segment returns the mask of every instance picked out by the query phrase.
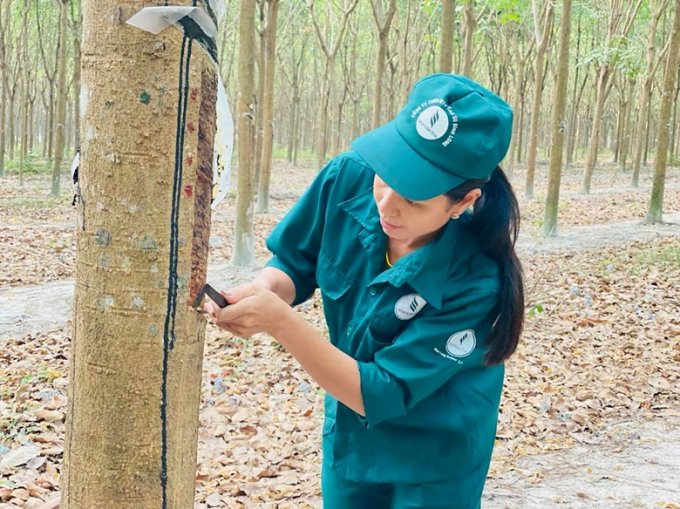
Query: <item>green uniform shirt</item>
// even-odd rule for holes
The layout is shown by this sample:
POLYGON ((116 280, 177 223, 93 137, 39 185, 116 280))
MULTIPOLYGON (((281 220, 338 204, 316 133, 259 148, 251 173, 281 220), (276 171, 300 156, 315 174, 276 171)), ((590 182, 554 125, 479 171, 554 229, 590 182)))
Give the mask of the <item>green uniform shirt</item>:
POLYGON ((493 447, 504 372, 503 366, 485 367, 483 342, 498 313, 499 270, 496 264, 481 253, 475 236, 468 226, 469 215, 448 222, 438 239, 405 256, 388 269, 385 262, 387 238, 381 228, 372 190, 374 173, 356 153, 349 152, 332 159, 269 237, 266 244, 274 256, 267 264, 288 273, 296 287, 295 305, 307 300, 318 286, 321 291, 331 342, 358 362, 366 417, 362 417, 329 395, 325 396, 324 459, 343 478, 362 482, 426 483, 466 476, 485 480, 493 447))

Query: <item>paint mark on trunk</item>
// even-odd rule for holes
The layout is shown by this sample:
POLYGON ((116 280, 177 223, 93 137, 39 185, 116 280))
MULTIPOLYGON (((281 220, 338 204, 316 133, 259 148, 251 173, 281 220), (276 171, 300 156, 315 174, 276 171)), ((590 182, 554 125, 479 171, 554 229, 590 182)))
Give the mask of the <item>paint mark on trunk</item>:
POLYGON ((105 247, 109 246, 112 240, 112 234, 107 230, 102 228, 98 228, 95 233, 95 242, 98 246, 105 247))

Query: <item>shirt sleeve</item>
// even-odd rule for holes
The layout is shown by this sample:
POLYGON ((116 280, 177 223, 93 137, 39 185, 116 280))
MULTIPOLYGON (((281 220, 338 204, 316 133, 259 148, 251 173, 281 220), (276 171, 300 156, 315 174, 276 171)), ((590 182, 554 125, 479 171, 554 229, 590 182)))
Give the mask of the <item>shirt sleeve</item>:
POLYGON ((483 357, 487 350, 481 344, 489 332, 496 316, 498 297, 496 293, 477 292, 466 294, 436 314, 414 318, 392 344, 376 352, 373 362, 358 362, 361 382, 361 389, 366 417, 361 421, 369 428, 385 421, 406 415, 416 404, 435 392, 460 370, 483 366, 483 357))
POLYGON ((273 257, 264 265, 276 268, 286 273, 294 283, 296 294, 293 305, 297 305, 309 299, 318 286, 315 275, 323 234, 330 195, 337 177, 338 163, 334 159, 320 172, 310 186, 276 227, 267 239, 266 244, 273 257))

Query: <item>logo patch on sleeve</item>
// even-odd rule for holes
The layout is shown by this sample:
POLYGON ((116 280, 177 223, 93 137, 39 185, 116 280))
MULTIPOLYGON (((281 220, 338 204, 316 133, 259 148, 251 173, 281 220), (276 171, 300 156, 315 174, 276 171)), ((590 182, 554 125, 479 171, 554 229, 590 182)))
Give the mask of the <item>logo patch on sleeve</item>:
POLYGON ((446 346, 446 351, 451 357, 462 358, 467 357, 475 349, 476 343, 476 337, 474 331, 470 330, 465 330, 452 335, 447 341, 446 346))
POLYGON ((413 294, 408 294, 400 298, 395 305, 395 315, 401 320, 410 320, 424 308, 427 303, 419 294, 411 293, 413 294))

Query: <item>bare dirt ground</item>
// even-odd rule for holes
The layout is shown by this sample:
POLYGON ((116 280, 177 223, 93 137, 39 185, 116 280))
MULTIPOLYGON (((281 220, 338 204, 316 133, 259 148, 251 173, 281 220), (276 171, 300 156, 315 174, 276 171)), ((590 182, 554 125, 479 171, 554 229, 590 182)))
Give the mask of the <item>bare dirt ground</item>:
MULTIPOLYGON (((529 316, 522 346, 510 362, 495 452, 484 500, 484 508, 680 508, 680 225, 641 226, 652 182, 646 171, 639 189, 628 188, 629 174, 616 173, 614 165, 606 165, 596 173, 590 196, 579 195, 580 169, 565 172, 558 238, 540 238, 546 180, 540 167, 534 199, 520 198, 524 226, 518 247, 526 270, 529 316)), ((58 199, 47 198, 48 178, 35 176, 20 189, 14 176, 0 181, 0 449, 0 509, 18 507, 35 508, 58 489, 62 456, 75 247, 75 226, 68 187, 58 199)), ((266 336, 239 341, 211 328, 207 334, 200 427, 196 507, 321 507, 318 480, 322 395, 313 382, 266 336)), ((316 170, 279 161, 275 167, 270 212, 256 218, 256 255, 260 264, 266 260, 265 237, 313 178, 316 170)), ((237 271, 228 266, 234 215, 233 196, 213 216, 209 280, 224 288, 252 277, 256 270, 237 271)), ((680 224, 680 170, 669 169, 665 205, 665 221, 680 224)), ((325 331, 320 303, 317 297, 298 310, 321 331, 325 331)), ((523 174, 518 171, 513 180, 519 196, 523 195, 523 174)))

